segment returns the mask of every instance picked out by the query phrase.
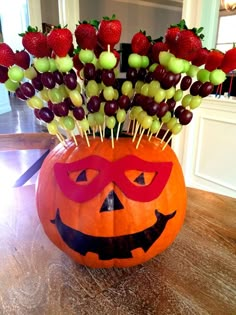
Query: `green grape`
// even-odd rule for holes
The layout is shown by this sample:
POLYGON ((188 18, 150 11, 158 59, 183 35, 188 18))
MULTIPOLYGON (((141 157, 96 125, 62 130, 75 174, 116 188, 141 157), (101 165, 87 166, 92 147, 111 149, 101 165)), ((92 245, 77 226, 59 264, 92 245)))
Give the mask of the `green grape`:
POLYGON ((191 77, 196 77, 199 70, 199 67, 191 64, 187 72, 185 73, 191 77))
MULTIPOLYGON (((119 91, 116 89, 114 89, 114 100, 118 100, 119 96, 119 91)), ((131 90, 131 92, 132 92, 132 91, 131 90)))
POLYGON ((157 132, 159 129, 161 124, 159 120, 155 119, 154 121, 153 119, 150 129, 150 131, 152 134, 157 132))
POLYGON ((99 126, 103 125, 104 121, 104 114, 103 114, 100 112, 95 112, 94 115, 95 120, 97 125, 101 125, 99 126))
POLYGON ((137 118, 136 118, 139 123, 139 124, 143 124, 142 123, 144 119, 147 115, 147 112, 143 110, 139 111, 141 112, 138 112, 137 118))
POLYGON ((181 103, 183 107, 188 107, 191 101, 192 97, 192 95, 191 94, 187 94, 182 98, 181 103))
POLYGON ((131 53, 128 58, 128 65, 133 68, 140 68, 142 64, 142 56, 136 53, 131 53))
POLYGON ((136 93, 141 93, 141 89, 144 83, 143 81, 138 80, 135 84, 135 88, 134 88, 136 93))
POLYGON ((113 116, 109 116, 111 117, 107 117, 106 121, 106 125, 109 129, 113 129, 115 127, 116 121, 115 117, 113 116))
POLYGON ((79 91, 77 90, 72 90, 69 92, 69 96, 73 104, 74 105, 78 107, 82 105, 83 103, 83 99, 79 91))
POLYGON ((98 96, 99 92, 99 88, 97 82, 94 80, 89 80, 86 86, 86 94, 88 97, 97 96, 98 96))
POLYGON ((172 53, 165 51, 161 51, 159 54, 159 60, 160 64, 166 67, 168 67, 168 64, 171 57, 175 57, 174 56, 172 53))
POLYGON ((63 96, 61 92, 58 88, 54 87, 56 88, 54 88, 50 90, 48 90, 48 95, 52 103, 59 103, 63 100, 63 96))
POLYGON ((50 65, 48 57, 45 57, 41 58, 34 58, 34 66, 35 68, 38 72, 43 73, 49 71, 50 67, 50 65))
POLYGON ((190 109, 194 109, 200 106, 201 105, 202 97, 198 95, 194 96, 193 96, 189 104, 190 108, 190 109))
POLYGON ((94 59, 94 52, 92 50, 86 49, 81 49, 78 56, 81 62, 85 64, 86 63, 91 63, 94 59))
POLYGON ((200 69, 197 74, 197 80, 202 81, 200 82, 204 83, 209 81, 210 74, 210 71, 209 71, 206 69, 200 69))
POLYGON ((148 72, 154 72, 156 68, 158 65, 157 63, 152 63, 154 64, 151 64, 148 70, 150 71, 148 72))
POLYGON ((11 92, 15 92, 16 90, 19 86, 19 82, 14 82, 9 79, 5 81, 4 85, 7 90, 11 92))
POLYGON ((149 83, 148 96, 150 97, 154 97, 156 93, 158 88, 160 88, 160 82, 156 80, 154 80, 149 83))
POLYGON ((176 102, 181 100, 183 96, 183 91, 180 89, 179 89, 175 91, 174 97, 173 97, 176 102))
POLYGON ((87 117, 88 122, 90 127, 92 128, 96 126, 96 122, 95 117, 93 113, 89 113, 87 117))
POLYGON ((101 102, 99 112, 104 115, 104 112, 105 102, 101 102))
POLYGON ((147 129, 151 127, 153 120, 153 118, 151 116, 147 115, 142 119, 141 126, 145 129, 147 129))
POLYGON ((156 91, 156 93, 154 97, 155 102, 159 103, 163 101, 165 99, 166 93, 164 89, 160 88, 156 91))
POLYGON ((81 127, 83 131, 85 131, 89 130, 89 123, 87 119, 88 118, 85 118, 79 122, 80 126, 81 127))
POLYGON ((113 100, 115 95, 114 88, 112 86, 108 86, 104 88, 103 91, 103 95, 105 99, 105 100, 109 101, 113 100))
POLYGON ((126 111, 123 109, 118 109, 117 113, 116 114, 117 121, 120 123, 124 122, 126 118, 126 111))
POLYGON ((131 111, 133 114, 134 119, 137 119, 138 115, 142 110, 142 107, 140 106, 136 106, 132 107, 131 111))
POLYGON ((71 92, 71 90, 67 88, 64 84, 60 84, 62 85, 57 86, 58 89, 61 93, 63 99, 68 97, 69 96, 69 92, 71 92))
POLYGON ((164 123, 168 123, 168 122, 171 118, 171 112, 169 111, 167 111, 165 115, 161 118, 161 121, 164 123))
POLYGON ((167 128, 171 130, 172 130, 173 126, 177 123, 177 118, 175 117, 171 117, 169 121, 167 123, 167 128))
POLYGON ((52 135, 56 135, 58 132, 58 127, 57 122, 53 120, 54 121, 52 121, 46 125, 49 133, 52 135))
POLYGON ((48 102, 50 99, 48 94, 48 90, 45 88, 39 92, 39 94, 42 100, 48 102))
POLYGON ((177 122, 172 128, 171 130, 172 134, 176 135, 176 134, 180 133, 182 129, 182 125, 181 124, 177 122))
POLYGON ((168 62, 168 65, 167 66, 169 71, 173 72, 175 74, 183 72, 184 68, 184 64, 183 59, 177 58, 175 56, 171 56, 168 62))
POLYGON ((15 65, 11 67, 10 67, 8 71, 8 75, 9 79, 16 82, 20 82, 24 77, 24 70, 20 67, 16 65, 15 65))
POLYGON ((149 61, 150 63, 148 56, 143 55, 145 56, 141 56, 141 63, 140 67, 143 68, 147 68, 149 65, 149 61))
POLYGON ((42 99, 36 95, 34 95, 34 96, 27 100, 26 102, 28 106, 34 109, 41 109, 44 105, 42 99))
POLYGON ((102 68, 108 70, 114 68, 117 62, 117 60, 114 54, 114 53, 107 51, 103 51, 99 56, 99 63, 102 68))
POLYGON ((121 87, 121 93, 124 95, 128 96, 131 90, 132 92, 133 88, 132 82, 127 80, 128 81, 124 81, 121 87))
POLYGON ((148 96, 149 90, 149 83, 144 83, 141 89, 141 94, 145 96, 148 96))
POLYGON ((57 70, 57 66, 54 58, 49 58, 49 62, 50 66, 49 71, 52 72, 56 71, 57 70))
POLYGON ((59 71, 64 73, 65 72, 69 72, 73 67, 73 62, 72 58, 68 55, 64 57, 60 57, 56 56, 55 63, 56 61, 56 65, 59 71))
POLYGON ((226 74, 220 69, 217 69, 213 70, 210 74, 209 79, 212 84, 217 86, 218 85, 224 82, 226 78, 226 74))
POLYGON ((75 128, 75 122, 74 118, 70 116, 65 116, 67 117, 63 117, 63 124, 65 128, 66 129, 71 131, 72 130, 75 128))
POLYGON ((25 70, 24 74, 25 78, 29 79, 30 80, 31 80, 37 76, 37 73, 34 67, 32 66, 30 67, 29 68, 25 70))
POLYGON ((183 64, 184 66, 183 73, 187 73, 189 71, 191 64, 190 62, 184 59, 183 60, 183 64))
POLYGON ((174 86, 172 86, 172 87, 166 90, 165 91, 165 95, 166 99, 172 99, 170 98, 174 97, 176 90, 174 86))

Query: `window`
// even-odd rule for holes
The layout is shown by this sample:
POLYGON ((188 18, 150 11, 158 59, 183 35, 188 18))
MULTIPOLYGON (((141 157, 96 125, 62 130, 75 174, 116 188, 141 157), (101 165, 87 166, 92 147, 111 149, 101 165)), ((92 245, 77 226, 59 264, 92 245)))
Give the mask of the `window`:
POLYGON ((232 48, 234 43, 236 44, 236 34, 235 29, 236 31, 236 14, 232 15, 220 15, 219 20, 219 25, 217 39, 216 48, 223 52, 232 48))

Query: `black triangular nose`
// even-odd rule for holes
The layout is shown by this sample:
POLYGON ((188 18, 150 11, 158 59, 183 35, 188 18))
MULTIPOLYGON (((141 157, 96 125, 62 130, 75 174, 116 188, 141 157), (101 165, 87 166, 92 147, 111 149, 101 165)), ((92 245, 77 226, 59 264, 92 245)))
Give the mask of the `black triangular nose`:
POLYGON ((103 203, 101 207, 100 212, 107 211, 120 210, 124 208, 124 207, 114 191, 110 191, 103 203))
POLYGON ((144 173, 142 173, 133 181, 141 185, 145 185, 144 173))
POLYGON ((78 176, 76 180, 76 182, 78 182, 87 181, 87 177, 86 170, 83 170, 78 176))

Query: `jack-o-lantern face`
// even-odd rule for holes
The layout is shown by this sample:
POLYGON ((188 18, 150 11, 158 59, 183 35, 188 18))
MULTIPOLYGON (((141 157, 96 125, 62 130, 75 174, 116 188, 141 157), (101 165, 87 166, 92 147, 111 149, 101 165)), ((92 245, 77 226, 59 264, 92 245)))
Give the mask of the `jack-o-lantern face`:
POLYGON ((72 142, 66 150, 60 145, 52 151, 44 163, 40 173, 37 188, 37 204, 39 216, 46 233, 51 240, 61 249, 78 262, 93 267, 108 267, 115 266, 122 267, 135 265, 144 262, 161 252, 173 242, 183 223, 186 204, 186 192, 181 168, 173 151, 168 147, 162 152, 158 139, 154 143, 143 140, 140 148, 136 149, 130 138, 123 138, 118 141, 113 150, 109 140, 105 139, 102 145, 99 139, 93 139, 89 148, 84 141, 78 137, 78 148, 72 142))

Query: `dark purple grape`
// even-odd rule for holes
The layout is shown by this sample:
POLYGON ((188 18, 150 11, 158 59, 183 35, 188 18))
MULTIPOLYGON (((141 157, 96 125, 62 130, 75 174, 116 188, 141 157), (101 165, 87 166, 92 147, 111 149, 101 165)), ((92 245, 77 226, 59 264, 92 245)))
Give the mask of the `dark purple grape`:
POLYGON ((67 105, 69 109, 69 110, 73 110, 75 107, 75 105, 74 105, 69 97, 68 97, 64 99, 64 101, 67 105))
POLYGON ((99 111, 100 107, 101 101, 99 97, 100 96, 93 96, 88 100, 87 104, 87 108, 90 113, 94 113, 99 111))
POLYGON ((5 82, 8 78, 8 68, 1 65, 0 66, 0 83, 5 83, 5 82))
POLYGON ((214 89, 214 85, 210 82, 205 82, 205 84, 204 82, 200 88, 199 93, 199 95, 202 97, 206 97, 212 93, 214 89))
POLYGON ((193 83, 192 84, 190 88, 190 94, 193 96, 195 96, 199 94, 199 91, 202 85, 202 82, 200 81, 196 81, 193 83))
POLYGON ((147 72, 145 68, 140 68, 138 71, 137 79, 143 81, 144 81, 145 77, 147 72))
POLYGON ((67 116, 69 112, 69 108, 65 101, 58 103, 53 105, 53 111, 55 115, 59 117, 63 117, 67 116))
POLYGON ((41 81, 44 87, 49 88, 47 89, 52 89, 54 88, 56 84, 53 73, 51 72, 46 72, 41 74, 41 81))
POLYGON ((158 65, 154 71, 153 74, 155 80, 160 81, 161 81, 164 76, 166 72, 166 70, 164 66, 160 65, 158 65))
POLYGON ((20 88, 17 88, 15 92, 16 97, 19 99, 23 101, 27 100, 27 98, 22 92, 20 88))
POLYGON ((67 88, 71 90, 74 90, 77 86, 77 80, 73 74, 69 73, 65 74, 63 77, 63 81, 67 88))
POLYGON ((101 77, 102 73, 103 70, 101 69, 97 69, 95 75, 95 80, 97 83, 101 83, 102 81, 101 77))
POLYGON ((77 75, 74 69, 72 68, 69 72, 69 74, 73 75, 76 81, 77 79, 77 75))
POLYGON ((43 90, 43 86, 44 87, 42 82, 41 79, 41 75, 42 74, 36 76, 36 77, 31 80, 33 87, 38 91, 39 91, 43 90))
POLYGON ((153 116, 157 114, 160 106, 161 105, 153 100, 154 101, 150 102, 146 108, 146 109, 148 115, 153 116))
POLYGON ((164 116, 167 112, 169 108, 167 103, 166 102, 163 102, 159 103, 159 105, 158 110, 156 115, 160 118, 164 116))
POLYGON ((54 119, 54 115, 52 111, 47 107, 44 107, 40 109, 38 113, 39 116, 41 120, 42 120, 47 123, 49 123, 54 119))
POLYGON ((147 83, 151 83, 149 82, 153 81, 154 77, 153 72, 147 72, 146 77, 145 75, 144 81, 147 83))
POLYGON ((186 108, 181 105, 180 105, 175 109, 174 114, 176 118, 179 118, 181 113, 181 112, 185 110, 185 109, 186 108))
POLYGON ((116 112, 118 108, 118 105, 116 101, 112 100, 113 101, 108 101, 106 102, 104 107, 104 111, 107 116, 113 116, 116 112))
POLYGON ((130 107, 131 102, 129 97, 125 95, 121 95, 118 100, 118 104, 119 108, 128 110, 130 107))
POLYGON ((144 96, 143 95, 143 100, 141 104, 140 105, 144 111, 148 111, 147 110, 149 106, 149 103, 150 105, 153 101, 153 98, 152 97, 144 96))
POLYGON ((83 120, 85 116, 85 112, 83 107, 81 106, 79 107, 75 107, 73 110, 73 115, 75 118, 75 119, 79 120, 83 120))
POLYGON ((135 83, 137 81, 138 77, 138 73, 137 69, 130 67, 129 67, 126 73, 126 78, 127 80, 133 82, 131 83, 135 83))
POLYGON ((164 89, 168 89, 172 87, 173 85, 174 87, 175 81, 175 74, 169 71, 165 73, 160 82, 161 83, 161 87, 164 89))
POLYGON ((169 99, 165 102, 169 105, 168 106, 169 109, 167 110, 172 111, 173 111, 176 105, 176 101, 172 98, 170 99, 169 99))
POLYGON ((36 118, 40 120, 40 118, 39 113, 40 109, 36 109, 36 107, 33 111, 36 118))
POLYGON ((31 83, 29 82, 25 82, 23 83, 22 83, 20 87, 21 91, 27 98, 31 98, 32 97, 35 95, 35 89, 31 83))
POLYGON ((96 76, 96 69, 94 64, 92 63, 86 63, 84 66, 83 73, 84 71, 84 78, 88 80, 94 80, 96 76))
POLYGON ((176 86, 180 81, 181 77, 181 73, 176 73, 178 74, 175 74, 174 86, 176 86))
POLYGON ((114 71, 112 70, 103 70, 101 75, 101 79, 103 83, 107 86, 112 86, 114 85, 116 80, 114 71))
POLYGON ((54 104, 49 100, 47 104, 49 109, 51 109, 53 112, 53 108, 54 104))
POLYGON ((183 77, 181 81, 180 86, 181 90, 185 91, 189 88, 192 83, 192 78, 189 76, 187 75, 183 77))
POLYGON ((179 113, 179 121, 182 125, 186 125, 190 123, 192 119, 193 115, 193 114, 190 110, 186 109, 185 109, 179 113))
POLYGON ((63 84, 63 77, 62 73, 57 70, 53 72, 53 75, 56 83, 59 85, 63 84))

